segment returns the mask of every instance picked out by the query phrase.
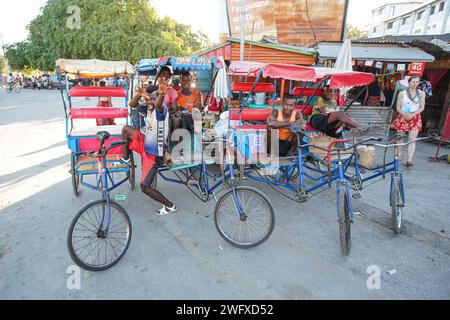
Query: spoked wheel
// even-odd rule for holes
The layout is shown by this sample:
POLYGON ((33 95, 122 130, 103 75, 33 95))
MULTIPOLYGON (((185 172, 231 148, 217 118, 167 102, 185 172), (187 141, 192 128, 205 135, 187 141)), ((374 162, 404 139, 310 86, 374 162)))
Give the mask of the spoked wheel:
POLYGON ((11 85, 7 85, 6 88, 7 93, 11 93, 13 91, 13 87, 11 85))
POLYGON ((338 192, 338 207, 337 205, 338 210, 338 214, 339 232, 341 251, 344 256, 348 256, 350 252, 351 244, 351 228, 350 209, 349 200, 345 189, 341 188, 338 192))
POLYGON ((391 205, 392 221, 394 234, 400 234, 402 230, 402 216, 403 206, 402 193, 400 185, 400 181, 398 177, 394 178, 391 191, 391 205))
POLYGON ((100 200, 89 204, 80 210, 73 220, 68 231, 67 241, 69 253, 74 262, 80 267, 89 271, 103 271, 110 268, 120 261, 125 254, 130 244, 132 233, 132 228, 130 219, 124 208, 114 201, 110 201, 109 208, 106 200, 100 200), (102 231, 102 221, 107 225, 108 213, 108 208, 110 212, 109 227, 102 231))
POLYGON ((15 93, 20 93, 21 91, 21 87, 18 85, 17 84, 14 88, 15 93))
POLYGON ((76 174, 76 159, 74 154, 71 154, 71 169, 72 183, 73 191, 75 196, 78 197, 80 193, 80 175, 78 174, 76 174))
POLYGON ((271 202, 266 196, 256 189, 249 187, 237 187, 226 192, 219 200, 216 205, 214 213, 214 220, 216 228, 223 239, 235 246, 242 248, 250 248, 260 245, 268 239, 273 231, 275 223, 274 211, 271 202), (242 214, 239 213, 238 204, 242 209, 242 214))
POLYGON ((133 153, 130 152, 130 167, 128 172, 127 173, 128 181, 130 189, 133 191, 135 190, 136 184, 135 166, 133 153))

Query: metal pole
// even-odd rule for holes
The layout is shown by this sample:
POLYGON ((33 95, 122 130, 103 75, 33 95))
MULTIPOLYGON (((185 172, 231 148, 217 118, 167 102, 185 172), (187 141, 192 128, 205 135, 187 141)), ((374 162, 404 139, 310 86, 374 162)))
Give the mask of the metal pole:
POLYGON ((245 0, 241 0, 240 13, 240 57, 240 61, 244 61, 245 41, 245 0))

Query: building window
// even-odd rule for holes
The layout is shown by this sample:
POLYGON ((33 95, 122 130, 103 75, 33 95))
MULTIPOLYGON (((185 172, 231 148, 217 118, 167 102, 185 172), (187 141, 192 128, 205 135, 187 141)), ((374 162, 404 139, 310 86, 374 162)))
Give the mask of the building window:
POLYGON ((417 16, 417 20, 421 20, 423 17, 424 11, 419 11, 421 12, 418 12, 417 16))
POLYGON ((373 33, 377 33, 377 27, 374 27, 373 29, 373 33))
POLYGON ((385 11, 386 8, 384 7, 385 8, 381 8, 380 11, 380 15, 384 15, 385 11))
POLYGON ((409 16, 402 19, 402 25, 406 25, 409 21, 410 16, 409 18, 409 16))
POLYGON ((434 4, 431 8, 430 13, 430 15, 433 15, 435 12, 435 7, 434 4))
POLYGON ((439 12, 443 11, 445 6, 445 2, 441 2, 439 5, 439 12))
POLYGON ((395 6, 391 6, 390 9, 390 17, 394 16, 395 14, 395 6))
POLYGON ((392 29, 393 27, 393 22, 389 22, 387 25, 387 29, 392 29))

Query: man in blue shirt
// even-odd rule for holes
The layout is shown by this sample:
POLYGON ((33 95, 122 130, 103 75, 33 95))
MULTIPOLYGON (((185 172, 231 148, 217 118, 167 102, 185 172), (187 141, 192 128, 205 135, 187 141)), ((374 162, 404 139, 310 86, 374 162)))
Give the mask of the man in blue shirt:
POLYGON ((141 189, 143 193, 159 203, 163 204, 163 208, 158 211, 158 215, 166 215, 177 211, 177 207, 171 202, 160 192, 151 186, 158 173, 158 168, 163 164, 164 155, 168 148, 169 124, 169 109, 163 102, 169 87, 167 78, 161 80, 159 87, 142 88, 138 95, 143 98, 148 108, 147 118, 145 119, 146 125, 141 131, 130 126, 125 126, 123 130, 123 137, 130 142, 123 147, 123 160, 128 162, 130 150, 140 154, 142 163, 142 172, 141 189))

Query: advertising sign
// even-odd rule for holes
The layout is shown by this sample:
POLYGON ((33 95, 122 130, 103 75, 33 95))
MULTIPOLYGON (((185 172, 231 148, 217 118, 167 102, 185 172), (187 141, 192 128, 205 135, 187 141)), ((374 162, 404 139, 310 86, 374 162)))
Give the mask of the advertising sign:
MULTIPOLYGON (((245 0, 246 16, 245 33, 249 39, 253 29, 253 39, 259 41, 265 36, 277 37, 278 43, 307 45, 321 41, 342 41, 344 31, 344 25, 348 3, 348 0, 245 0)), ((231 36, 237 38, 240 36, 240 22, 241 0, 227 0, 227 10, 231 36)))
POLYGON ((412 62, 410 66, 409 74, 407 75, 412 76, 417 76, 422 77, 425 67, 425 63, 421 62, 412 62))

